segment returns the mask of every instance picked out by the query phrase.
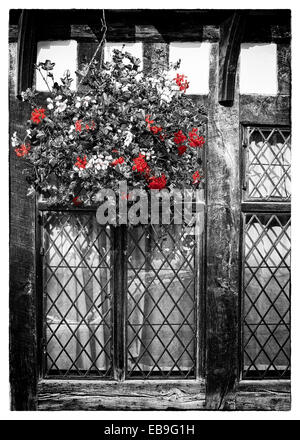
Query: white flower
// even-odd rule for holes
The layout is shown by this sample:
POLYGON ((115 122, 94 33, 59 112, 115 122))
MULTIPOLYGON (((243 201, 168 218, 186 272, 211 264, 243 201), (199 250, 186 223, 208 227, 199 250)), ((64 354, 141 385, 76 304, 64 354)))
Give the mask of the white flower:
MULTIPOLYGON (((87 174, 86 169, 79 168, 75 165, 74 164, 73 169, 74 171, 78 173, 79 177, 86 176, 87 176, 87 174)), ((86 167, 87 169, 87 166, 86 167)))
POLYGON ((78 108, 80 108, 81 104, 81 98, 77 96, 76 99, 75 107, 78 108))
POLYGON ((140 72, 135 76, 136 81, 138 82, 143 79, 143 74, 144 73, 140 72))
POLYGON ((123 62, 124 65, 131 65, 132 67, 132 65, 131 61, 127 58, 124 58, 122 62, 123 62))
POLYGON ((17 132, 14 132, 11 138, 12 146, 13 147, 17 147, 20 143, 20 142, 17 136, 17 132))
POLYGON ((162 91, 161 98, 161 100, 166 102, 169 103, 170 103, 172 99, 173 93, 169 88, 165 87, 162 91))
POLYGON ((127 147, 131 144, 132 141, 134 136, 133 135, 129 130, 127 133, 126 131, 126 137, 124 142, 124 146, 127 147))
POLYGON ((92 99, 90 96, 85 96, 82 100, 82 102, 83 106, 88 107, 92 99))
POLYGON ((112 156, 105 156, 102 154, 100 154, 97 156, 94 155, 88 162, 86 166, 86 169, 93 169, 97 171, 104 171, 108 169, 112 160, 112 156))
POLYGON ((31 137, 31 129, 27 129, 26 132, 27 135, 30 139, 31 137))
POLYGON ((52 99, 48 97, 47 100, 48 103, 47 108, 51 110, 54 108, 53 100, 52 99))
POLYGON ((64 101, 60 102, 56 102, 56 105, 57 107, 55 111, 60 113, 64 111, 67 107, 67 99, 64 101))
POLYGON ((151 152, 142 150, 141 149, 140 153, 145 156, 145 157, 147 161, 151 159, 151 152))

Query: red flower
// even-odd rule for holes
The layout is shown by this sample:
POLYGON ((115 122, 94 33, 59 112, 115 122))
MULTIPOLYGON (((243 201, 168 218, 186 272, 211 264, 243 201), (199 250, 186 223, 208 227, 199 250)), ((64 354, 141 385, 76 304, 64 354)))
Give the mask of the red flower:
POLYGON ((184 91, 185 94, 186 91, 189 87, 189 81, 188 83, 185 79, 185 82, 180 85, 180 91, 184 91))
POLYGON ((77 162, 75 164, 76 167, 80 169, 80 168, 85 169, 87 162, 86 156, 85 154, 84 159, 81 159, 78 155, 77 160, 77 162))
POLYGON ((193 128, 192 131, 189 132, 189 145, 192 147, 202 147, 202 146, 205 142, 203 136, 201 136, 199 137, 197 128, 193 128))
MULTIPOLYGON (((91 125, 86 124, 85 127, 87 131, 92 130, 92 131, 94 130, 96 126, 95 127, 95 122, 93 121, 92 120, 91 125)), ((76 122, 80 122, 82 121, 78 121, 76 122)), ((81 132, 81 129, 80 130, 81 132)))
POLYGON ((42 121, 41 120, 45 118, 45 109, 41 108, 39 109, 35 108, 33 112, 32 110, 31 117, 31 121, 32 119, 33 123, 38 124, 42 121))
POLYGON ((185 145, 180 145, 176 148, 178 148, 178 155, 181 156, 186 152, 187 148, 187 146, 185 145))
POLYGON ((151 115, 146 115, 145 121, 147 122, 147 126, 148 130, 150 128, 150 124, 153 124, 154 122, 155 121, 151 120, 151 115))
POLYGON ((177 73, 177 74, 176 78, 173 79, 176 83, 179 87, 186 76, 182 74, 183 75, 181 75, 177 73))
POLYGON ((77 120, 75 124, 75 130, 79 132, 83 131, 82 130, 82 120, 77 120))
POLYGON ((82 202, 77 195, 76 197, 74 197, 72 201, 75 206, 79 206, 82 202))
POLYGON ((202 176, 201 177, 199 172, 200 171, 196 171, 193 175, 192 178, 193 176, 193 184, 195 184, 199 183, 202 176))
POLYGON ((27 145, 23 144, 20 147, 16 148, 15 147, 15 152, 18 157, 22 157, 28 154, 30 149, 30 147, 27 143, 27 145))
POLYGON ((111 163, 112 166, 114 166, 124 163, 124 158, 122 157, 120 157, 116 159, 112 162, 111 163))
POLYGON ((183 134, 182 130, 177 131, 179 132, 174 133, 174 142, 177 144, 181 144, 186 141, 187 137, 183 134))
POLYGON ((150 128, 150 129, 153 134, 158 134, 161 130, 162 132, 162 128, 161 127, 153 126, 151 127, 150 128))
POLYGON ((156 177, 154 176, 149 179, 150 181, 148 185, 150 189, 156 189, 160 190, 166 187, 167 181, 166 177, 163 173, 161 177, 156 177))
POLYGON ((189 88, 189 82, 185 80, 186 76, 184 75, 177 74, 176 78, 173 79, 179 87, 180 91, 184 91, 185 94, 187 88, 189 88))
POLYGON ((144 160, 145 156, 145 155, 142 154, 140 152, 138 157, 133 159, 135 165, 133 165, 132 169, 138 171, 138 172, 148 174, 150 170, 150 169, 146 161, 144 160))

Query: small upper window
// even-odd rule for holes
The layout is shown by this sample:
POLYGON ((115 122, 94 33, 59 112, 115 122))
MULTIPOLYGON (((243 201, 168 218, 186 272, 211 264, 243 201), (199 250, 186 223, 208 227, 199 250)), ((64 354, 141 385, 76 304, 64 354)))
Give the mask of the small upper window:
POLYGON ((240 66, 240 93, 245 94, 253 94, 272 95, 277 94, 278 89, 277 70, 277 44, 253 43, 245 43, 241 45, 240 66))
MULTIPOLYGON (((65 71, 69 69, 73 81, 71 85, 72 90, 76 90, 76 77, 75 72, 77 69, 77 42, 74 40, 66 40, 62 41, 40 41, 37 45, 37 63, 44 62, 48 59, 55 63, 53 74, 56 81, 59 81, 63 76, 65 71)), ((47 87, 41 75, 37 74, 36 77, 36 90, 41 92, 48 91, 47 87)))
POLYGON ((172 63, 176 62, 180 59, 181 60, 180 69, 176 72, 186 75, 189 83, 189 87, 186 92, 188 94, 208 94, 209 90, 209 67, 210 43, 190 42, 174 42, 170 43, 169 56, 169 61, 172 63))
POLYGON ((260 200, 289 201, 291 192, 290 189, 291 174, 291 140, 290 129, 281 128, 246 127, 246 155, 247 165, 246 178, 248 182, 245 197, 250 200, 260 200))

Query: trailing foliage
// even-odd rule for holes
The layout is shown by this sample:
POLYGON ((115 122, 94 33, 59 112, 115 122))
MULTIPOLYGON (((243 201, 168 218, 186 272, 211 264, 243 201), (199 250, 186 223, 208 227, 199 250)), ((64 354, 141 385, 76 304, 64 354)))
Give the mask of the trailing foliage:
POLYGON ((43 107, 37 104, 37 91, 29 89, 22 93, 22 99, 31 103, 32 111, 25 137, 21 139, 15 132, 12 139, 12 145, 17 155, 32 164, 27 171, 27 180, 30 186, 28 194, 41 194, 51 202, 58 203, 92 204, 99 189, 106 188, 117 190, 119 181, 127 180, 128 188, 160 189, 165 188, 194 188, 203 182, 203 173, 199 150, 204 144, 204 133, 206 117, 203 108, 195 103, 185 92, 189 85, 185 76, 177 74, 173 80, 170 72, 159 66, 155 68, 148 74, 141 72, 139 59, 124 51, 114 50, 112 62, 105 62, 101 67, 95 59, 88 67, 77 73, 82 83, 76 92, 70 88, 72 80, 68 71, 64 75, 59 84, 54 80, 52 72, 54 64, 48 60, 36 66, 37 71, 42 75, 49 88, 49 95, 43 107), (51 88, 48 80, 52 81, 51 88))

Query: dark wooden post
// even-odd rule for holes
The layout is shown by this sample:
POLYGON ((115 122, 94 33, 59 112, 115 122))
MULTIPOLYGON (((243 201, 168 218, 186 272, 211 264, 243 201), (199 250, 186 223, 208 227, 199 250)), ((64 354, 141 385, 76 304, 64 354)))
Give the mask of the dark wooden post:
POLYGON ((229 107, 225 107, 219 104, 218 95, 218 44, 214 43, 212 47, 210 67, 210 84, 208 126, 207 161, 207 275, 206 283, 207 287, 207 330, 206 353, 207 379, 207 409, 220 409, 227 408, 230 393, 233 389, 237 375, 238 357, 238 317, 239 241, 240 198, 239 193, 239 98, 236 87, 233 105, 229 107))
POLYGON ((17 86, 17 95, 31 87, 33 83, 33 71, 34 73, 33 65, 36 61, 37 46, 36 29, 36 24, 37 15, 36 11, 26 10, 22 10, 19 21, 18 38, 18 63, 17 86))
MULTIPOLYGON (((15 410, 34 410, 36 406, 36 370, 37 366, 36 353, 36 312, 35 287, 35 200, 26 196, 28 186, 23 173, 25 166, 22 158, 16 156, 14 149, 9 145, 10 173, 10 371, 11 393, 11 407, 15 410)), ((9 86, 10 108, 10 136, 15 131, 22 132, 27 120, 30 116, 30 106, 16 99, 17 57, 17 43, 10 43, 10 82, 9 86)))
POLYGON ((221 24, 220 29, 219 56, 219 103, 228 106, 233 105, 235 90, 236 75, 241 43, 245 27, 245 12, 237 11, 221 24))

